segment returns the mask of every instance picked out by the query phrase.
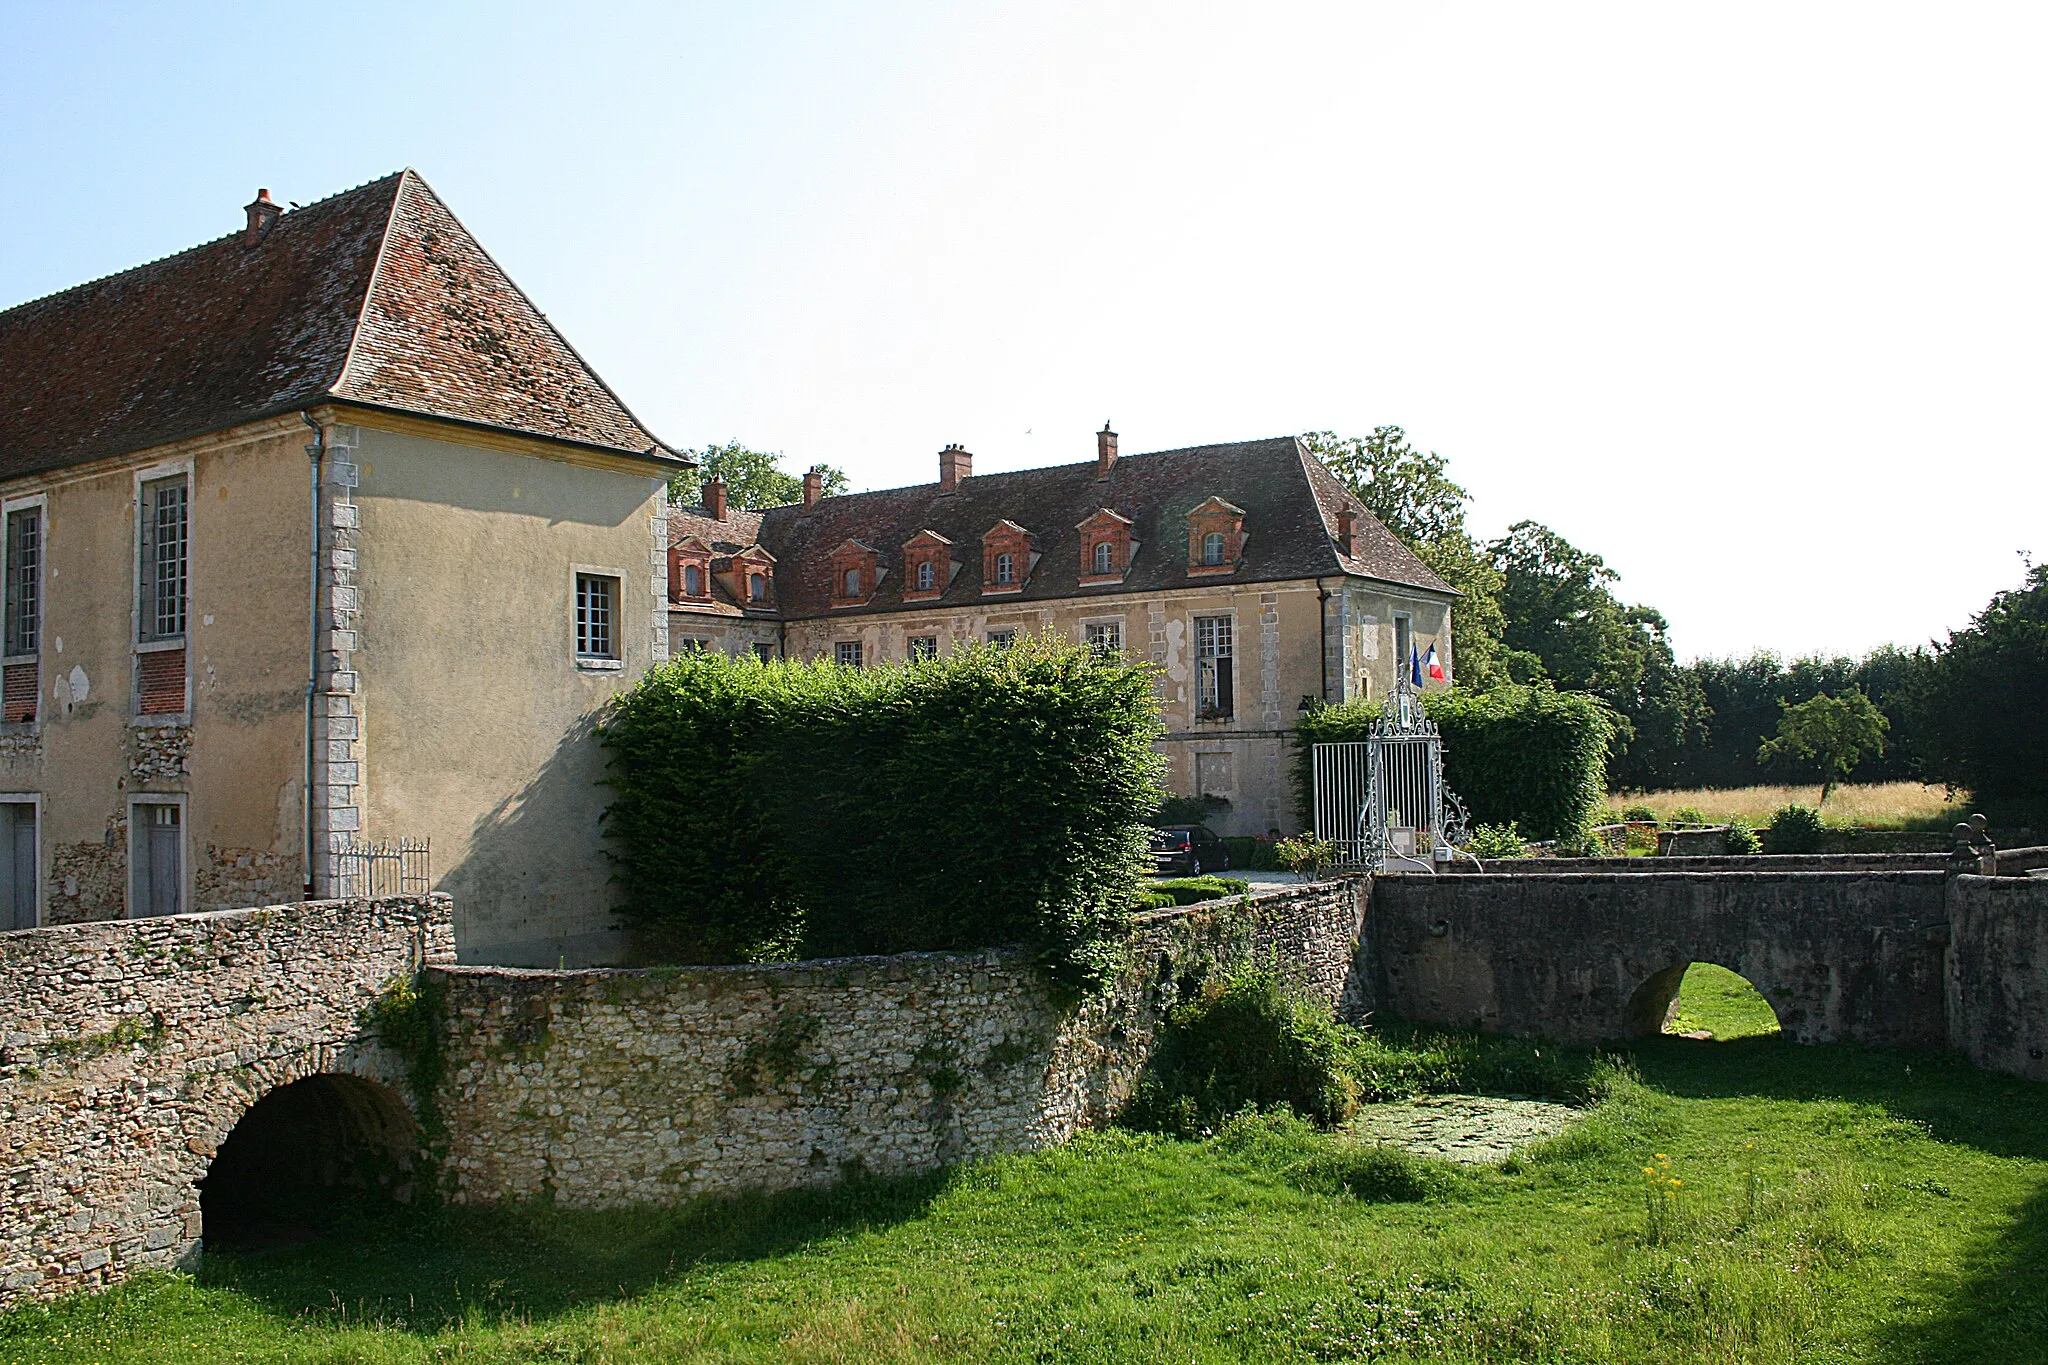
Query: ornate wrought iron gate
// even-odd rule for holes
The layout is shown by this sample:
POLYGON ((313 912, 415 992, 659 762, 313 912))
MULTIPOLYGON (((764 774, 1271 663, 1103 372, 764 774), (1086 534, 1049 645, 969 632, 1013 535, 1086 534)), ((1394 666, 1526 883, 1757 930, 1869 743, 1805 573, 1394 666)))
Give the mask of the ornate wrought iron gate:
POLYGON ((1388 696, 1365 741, 1315 744, 1312 750, 1315 834, 1338 849, 1337 867, 1380 872, 1400 867, 1435 872, 1437 864, 1468 856, 1455 847, 1466 839, 1467 816, 1462 803, 1443 782, 1441 737, 1424 711, 1419 694, 1405 684, 1388 696))

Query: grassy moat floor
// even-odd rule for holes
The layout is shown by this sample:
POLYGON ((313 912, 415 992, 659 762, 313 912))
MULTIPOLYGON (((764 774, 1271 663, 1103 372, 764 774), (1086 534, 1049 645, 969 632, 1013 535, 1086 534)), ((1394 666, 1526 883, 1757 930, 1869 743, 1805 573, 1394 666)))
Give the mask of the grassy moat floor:
POLYGON ((153 1276, 105 1294, 0 1316, 0 1362, 1081 1361, 2048 1362, 2048 1087, 1974 1071, 1952 1058, 1841 1047, 1797 1048, 1764 1031, 1770 1012, 1738 976, 1689 972, 1676 1027, 1717 1037, 1657 1039, 1611 1061, 1518 1043, 1390 1037, 1385 1050, 1485 1055, 1494 1075, 1549 1076, 1596 1097, 1581 1123, 1495 1168, 1399 1157, 1284 1122, 1240 1121, 1198 1143, 1103 1131, 1056 1151, 984 1163, 928 1178, 696 1206, 675 1213, 581 1214, 545 1209, 458 1211, 358 1223, 310 1246, 206 1261, 193 1276, 153 1276))

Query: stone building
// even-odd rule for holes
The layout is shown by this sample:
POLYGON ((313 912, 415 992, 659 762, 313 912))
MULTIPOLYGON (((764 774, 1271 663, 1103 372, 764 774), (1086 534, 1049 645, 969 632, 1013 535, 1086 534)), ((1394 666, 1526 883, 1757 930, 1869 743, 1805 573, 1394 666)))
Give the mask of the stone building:
POLYGON ((667 654, 665 482, 685 465, 644 428, 415 174, 409 170, 288 213, 259 192, 240 231, 172 256, 0 312, 0 520, 4 520, 4 717, 0 726, 0 928, 257 904, 338 890, 343 850, 371 840, 429 840, 432 884, 455 894, 464 957, 513 963, 600 959, 613 950, 591 717, 624 683, 667 654))
POLYGON ((668 587, 672 646, 872 664, 1047 631, 1158 664, 1172 790, 1220 798, 1212 824, 1224 833, 1258 834, 1296 827, 1288 776, 1294 720, 1313 702, 1379 696, 1432 649, 1446 684, 1451 674, 1451 606, 1455 595, 1292 436, 1119 457, 1116 433, 1104 429, 1091 462, 975 477, 969 452, 954 446, 940 453, 937 483, 826 498, 811 475, 803 502, 752 513, 728 507, 722 484, 705 484, 701 506, 671 509, 668 587))

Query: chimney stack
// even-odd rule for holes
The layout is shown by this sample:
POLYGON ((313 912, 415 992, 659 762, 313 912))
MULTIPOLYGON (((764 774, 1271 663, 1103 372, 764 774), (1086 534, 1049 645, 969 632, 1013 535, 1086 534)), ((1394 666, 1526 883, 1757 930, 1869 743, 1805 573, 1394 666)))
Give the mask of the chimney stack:
POLYGON ((284 210, 271 200, 267 188, 259 188, 255 200, 245 206, 247 217, 244 239, 245 247, 259 244, 284 210))
POLYGON ((1340 551, 1347 556, 1355 555, 1355 528, 1357 513, 1349 507, 1339 508, 1337 515, 1337 541, 1340 551))
POLYGON ((803 487, 803 505, 806 511, 813 509, 821 498, 823 485, 823 472, 815 467, 804 474, 803 487))
POLYGON ((961 480, 971 476, 972 468, 972 454, 956 443, 947 446, 939 455, 940 465, 939 490, 942 495, 956 493, 961 480))
POLYGON ((1098 481, 1107 480, 1118 457, 1118 437, 1116 432, 1112 430, 1110 422, 1106 419, 1104 428, 1098 434, 1098 481))
POLYGON ((702 502, 712 520, 724 522, 727 516, 727 486, 722 478, 714 478, 702 484, 702 502))

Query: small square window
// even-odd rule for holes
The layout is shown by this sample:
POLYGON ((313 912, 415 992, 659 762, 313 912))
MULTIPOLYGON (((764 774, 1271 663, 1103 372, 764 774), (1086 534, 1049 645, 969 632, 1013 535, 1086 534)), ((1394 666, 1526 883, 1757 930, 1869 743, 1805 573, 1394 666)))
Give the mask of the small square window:
POLYGON ((709 642, 705 638, 691 637, 683 637, 673 642, 673 651, 678 654, 691 653, 703 653, 707 651, 709 642))
POLYGON ((841 641, 835 643, 835 661, 840 667, 857 668, 862 667, 862 644, 858 641, 841 641))
POLYGON ((619 578, 600 575, 579 573, 576 577, 575 629, 575 647, 578 658, 615 659, 619 657, 617 650, 617 616, 620 597, 619 578))
POLYGON ((1085 643, 1098 654, 1107 657, 1120 654, 1123 646, 1121 621, 1089 622, 1084 627, 1085 643))
POLYGON ((932 659, 938 657, 939 649, 938 637, 934 635, 912 636, 907 641, 907 656, 912 660, 932 659))
POLYGON ((765 642, 756 642, 751 647, 752 653, 755 658, 762 661, 768 661, 777 657, 775 645, 765 642))
POLYGON ((1015 644, 1017 632, 1013 629, 991 629, 986 634, 986 639, 989 645, 998 649, 1006 649, 1011 647, 1015 644))

